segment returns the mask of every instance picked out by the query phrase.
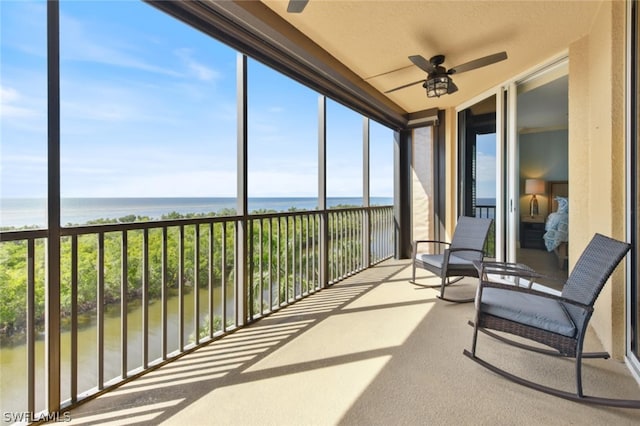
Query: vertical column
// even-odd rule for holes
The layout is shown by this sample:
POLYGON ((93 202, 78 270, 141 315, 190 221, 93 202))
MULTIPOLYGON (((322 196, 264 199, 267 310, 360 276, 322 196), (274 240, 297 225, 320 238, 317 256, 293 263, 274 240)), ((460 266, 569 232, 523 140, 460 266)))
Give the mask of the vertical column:
POLYGON ((370 122, 368 118, 363 116, 363 200, 363 207, 365 208, 362 226, 362 258, 364 267, 368 267, 371 263, 370 251, 371 241, 371 210, 369 209, 370 205, 370 122))
POLYGON ((403 130, 394 132, 394 215, 395 237, 395 258, 400 259, 409 258, 411 253, 411 189, 411 175, 410 171, 411 159, 411 130, 403 130))
POLYGON ((420 127, 413 130, 413 136, 411 145, 412 149, 411 170, 410 168, 412 183, 411 189, 412 209, 411 236, 412 240, 421 239, 425 240, 434 239, 434 213, 436 204, 434 191, 436 186, 435 183, 436 176, 434 156, 434 126, 430 125, 425 127, 420 127))
POLYGON ((236 326, 244 325, 247 315, 247 290, 249 283, 247 275, 247 249, 248 203, 247 196, 248 192, 247 173, 248 164, 247 157, 248 140, 247 121, 247 56, 238 53, 237 58, 237 163, 237 213, 241 218, 236 223, 236 254, 235 259, 236 275, 236 310, 236 326))
POLYGON ((328 224, 328 217, 326 197, 326 159, 326 98, 319 94, 318 103, 318 207, 320 211, 319 232, 320 239, 319 244, 319 271, 320 287, 323 288, 327 286, 328 280, 328 251, 329 247, 328 224))
POLYGON ((59 4, 57 0, 47 2, 47 35, 48 97, 48 198, 48 227, 49 235, 47 241, 47 271, 45 291, 45 361, 46 395, 45 403, 47 412, 57 412, 60 407, 60 386, 61 382, 60 361, 60 186, 60 93, 59 56, 60 52, 59 37, 59 4))
POLYGON ((434 177, 435 181, 434 190, 434 209, 435 213, 434 224, 434 238, 437 240, 445 240, 447 210, 446 171, 447 171, 446 162, 446 113, 442 110, 438 110, 438 119, 433 127, 434 131, 434 177))

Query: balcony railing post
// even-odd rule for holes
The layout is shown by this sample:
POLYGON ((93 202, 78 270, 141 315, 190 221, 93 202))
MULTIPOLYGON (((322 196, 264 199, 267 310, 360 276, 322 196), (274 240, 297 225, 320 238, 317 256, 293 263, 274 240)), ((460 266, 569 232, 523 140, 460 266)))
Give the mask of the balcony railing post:
POLYGON ((125 229, 121 234, 121 295, 120 310, 121 322, 120 326, 121 330, 121 378, 124 379, 127 377, 128 367, 128 315, 128 267, 128 234, 125 229))
POLYGON ((329 229, 328 225, 329 221, 329 215, 327 210, 323 210, 319 217, 319 240, 318 244, 319 250, 319 284, 320 288, 325 288, 328 284, 329 280, 328 273, 329 247, 329 229))
POLYGON ((97 370, 97 389, 102 390, 104 386, 104 360, 105 316, 105 300, 104 296, 105 278, 105 233, 101 231, 98 235, 97 246, 97 278, 96 317, 97 315, 96 323, 97 331, 96 336, 97 354, 96 358, 97 370))
POLYGON ((184 253, 185 249, 184 230, 184 226, 182 225, 178 227, 178 294, 178 349, 181 353, 184 349, 184 337, 185 313, 184 300, 185 296, 184 291, 184 279, 185 262, 184 253))
POLYGON ((193 262, 194 266, 192 292, 193 290, 193 319, 194 323, 193 327, 193 331, 195 338, 195 345, 200 344, 200 299, 199 295, 200 279, 200 224, 196 224, 194 227, 194 257, 193 262))
POLYGON ((248 271, 248 276, 247 280, 248 284, 248 298, 249 302, 248 307, 248 318, 252 321, 256 313, 255 313, 253 308, 254 304, 253 279, 255 270, 254 259, 255 254, 255 250, 253 242, 254 238, 253 227, 253 221, 249 220, 247 222, 249 226, 248 228, 247 245, 247 259, 245 263, 247 263, 248 271))
POLYGON ((27 395, 27 408, 29 412, 35 412, 35 365, 36 361, 35 354, 35 342, 36 338, 35 321, 35 247, 34 240, 31 239, 27 241, 27 305, 26 332, 27 354, 27 382, 28 386, 27 395))
POLYGON ((371 253, 371 236, 372 232, 371 219, 371 215, 372 213, 370 208, 366 208, 363 213, 362 236, 362 245, 363 251, 362 255, 363 261, 363 267, 367 267, 372 264, 371 253))
POLYGON ((235 259, 236 278, 235 282, 236 288, 235 322, 235 326, 242 326, 247 322, 248 308, 247 310, 248 300, 248 287, 249 283, 247 267, 248 251, 247 244, 249 220, 245 216, 243 219, 236 222, 236 250, 235 259))

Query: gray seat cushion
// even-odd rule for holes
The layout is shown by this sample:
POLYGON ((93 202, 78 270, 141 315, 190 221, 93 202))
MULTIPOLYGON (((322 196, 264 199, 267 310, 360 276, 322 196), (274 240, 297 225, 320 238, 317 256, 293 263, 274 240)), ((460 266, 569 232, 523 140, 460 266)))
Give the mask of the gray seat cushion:
POLYGON ((481 310, 488 314, 569 337, 574 337, 576 333, 576 327, 560 302, 555 300, 531 294, 492 288, 485 288, 482 293, 481 310))
MULTIPOLYGON (((420 253, 416 255, 416 259, 422 262, 433 266, 437 268, 442 268, 444 255, 442 254, 428 254, 420 253)), ((457 268, 462 267, 468 267, 473 270, 474 268, 472 261, 461 258, 454 255, 450 255, 449 260, 449 265, 457 268)))

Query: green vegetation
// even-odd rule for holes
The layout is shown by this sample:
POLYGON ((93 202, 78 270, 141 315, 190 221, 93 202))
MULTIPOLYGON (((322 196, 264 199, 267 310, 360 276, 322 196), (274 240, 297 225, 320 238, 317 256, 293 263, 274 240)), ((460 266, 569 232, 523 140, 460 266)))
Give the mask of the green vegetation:
POLYGON ((491 225, 489 229, 487 240, 485 244, 484 251, 487 257, 492 258, 496 256, 495 249, 496 236, 495 231, 495 220, 491 225))
MULTIPOLYGON (((27 245, 25 241, 0 243, 0 292, 3 296, 0 300, 0 339, 20 338, 24 332, 26 324, 27 294, 27 245)), ((99 234, 79 235, 77 241, 77 306, 80 313, 89 311, 96 308, 99 273, 99 234)), ((185 291, 190 292, 196 284, 194 279, 196 226, 200 226, 198 264, 200 280, 198 287, 208 287, 209 261, 207 253, 210 238, 209 225, 185 225, 183 234, 184 260, 182 281, 185 291)), ((123 231, 103 233, 103 261, 104 303, 119 303, 121 296, 123 231)), ((143 291, 143 230, 126 231, 127 245, 126 290, 128 299, 140 298, 143 291)), ((216 285, 232 282, 234 255, 234 221, 225 221, 214 225, 213 247, 222 247, 222 227, 226 226, 225 278, 222 277, 222 253, 220 249, 214 251, 211 267, 216 285)), ((163 232, 161 227, 148 230, 148 295, 151 300, 160 298, 163 282, 163 232)), ((166 229, 166 276, 164 281, 168 295, 176 294, 179 284, 180 269, 179 262, 180 238, 180 226, 173 226, 166 229)), ((63 237, 61 241, 61 313, 63 320, 71 315, 72 251, 72 237, 63 237)), ((36 240, 34 266, 36 326, 41 326, 44 319, 45 239, 36 240)), ((100 219, 89 223, 89 225, 131 222, 132 217, 128 216, 115 220, 100 219)), ((193 216, 172 213, 161 219, 179 219, 193 216)), ((149 219, 137 217, 135 221, 144 221, 149 219)))
MULTIPOLYGON (((76 242, 77 258, 77 306, 79 314, 96 309, 99 279, 103 282, 104 304, 118 304, 122 298, 123 240, 126 234, 126 293, 129 300, 142 299, 144 277, 144 251, 146 246, 148 264, 148 298, 152 300, 160 298, 163 287, 169 296, 177 294, 182 272, 182 288, 185 293, 193 292, 194 288, 207 289, 211 275, 213 288, 220 291, 224 285, 229 295, 234 293, 236 218, 230 217, 229 221, 166 227, 166 267, 163 269, 163 241, 165 237, 162 227, 148 229, 146 245, 144 230, 120 231, 79 235, 76 242), (180 252, 182 246, 183 264, 180 267, 180 252), (103 243, 101 257, 100 252, 101 234, 103 243), (100 258, 103 264, 100 275, 100 258), (196 262, 198 271, 196 283, 196 262)), ((318 227, 313 214, 296 216, 251 219, 247 237, 250 242, 248 270, 252 289, 249 302, 253 313, 281 304, 311 289, 317 279, 318 227)), ((3 343, 17 343, 23 340, 27 315, 27 241, 4 241, 0 245, 0 338, 3 343)), ((34 276, 35 313, 36 327, 42 327, 44 318, 46 239, 37 239, 35 243, 34 276)), ((63 322, 70 318, 72 303, 72 237, 63 237, 61 241, 61 313, 63 322)), ((334 242, 341 257, 330 262, 342 261, 347 252, 357 256, 361 242, 345 236, 358 234, 354 230, 362 226, 358 215, 340 215, 342 241, 334 242)), ((129 215, 114 220, 102 219, 87 223, 93 225, 150 221, 148 217, 129 215)), ((192 218, 213 215, 193 214, 184 215, 174 212, 160 218, 164 220, 192 218)), ((209 334, 207 318, 200 327, 201 335, 209 334)), ((222 328, 222 319, 214 317, 214 332, 222 328)), ((234 216, 235 210, 218 212, 216 216, 234 216)), ((256 211, 255 214, 275 213, 272 211, 256 211)))

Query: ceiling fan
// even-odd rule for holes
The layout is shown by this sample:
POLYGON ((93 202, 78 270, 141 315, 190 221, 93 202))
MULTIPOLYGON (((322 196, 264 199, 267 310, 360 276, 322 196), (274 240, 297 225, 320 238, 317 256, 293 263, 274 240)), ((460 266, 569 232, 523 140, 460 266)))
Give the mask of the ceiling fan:
POLYGON ((289 2, 287 8, 287 12, 290 13, 301 13, 304 9, 306 6, 308 2, 308 0, 289 0, 289 2))
POLYGON ((449 75, 468 71, 489 65, 507 59, 507 52, 501 52, 476 59, 449 69, 449 70, 442 66, 445 60, 445 55, 438 55, 431 57, 428 61, 423 57, 419 55, 408 56, 411 62, 427 73, 427 78, 397 87, 384 93, 390 93, 417 84, 422 83, 427 92, 427 97, 439 97, 445 94, 451 94, 459 90, 449 75))

